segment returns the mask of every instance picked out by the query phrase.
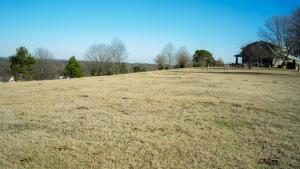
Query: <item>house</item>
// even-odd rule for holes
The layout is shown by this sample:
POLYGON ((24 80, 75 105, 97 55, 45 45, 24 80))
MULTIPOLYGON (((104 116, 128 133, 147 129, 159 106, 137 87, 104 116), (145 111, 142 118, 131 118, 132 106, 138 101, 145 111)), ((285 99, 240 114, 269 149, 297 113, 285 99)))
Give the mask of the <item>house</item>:
POLYGON ((249 69, 251 66, 264 67, 273 67, 280 68, 284 66, 289 69, 296 69, 300 63, 300 59, 293 56, 289 55, 285 62, 282 57, 279 57, 280 53, 279 47, 278 46, 268 42, 264 41, 258 41, 253 43, 249 44, 244 47, 242 47, 242 50, 240 54, 234 56, 236 61, 235 65, 239 65, 240 64, 238 61, 240 57, 242 61, 242 63, 241 64, 249 66, 249 69))

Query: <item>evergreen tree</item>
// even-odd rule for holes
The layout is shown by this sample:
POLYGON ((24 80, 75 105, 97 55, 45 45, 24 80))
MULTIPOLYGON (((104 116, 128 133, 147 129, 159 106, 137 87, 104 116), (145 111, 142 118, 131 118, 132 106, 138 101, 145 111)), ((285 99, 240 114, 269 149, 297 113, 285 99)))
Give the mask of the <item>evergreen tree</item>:
POLYGON ((10 67, 16 80, 20 79, 22 80, 27 79, 31 79, 31 76, 29 72, 31 69, 32 65, 36 64, 35 63, 35 60, 26 48, 27 47, 20 47, 16 49, 16 54, 13 55, 9 57, 10 65, 10 67))
POLYGON ((83 76, 83 72, 81 67, 79 63, 77 61, 75 57, 76 56, 72 56, 69 60, 66 66, 65 67, 64 71, 64 75, 69 77, 72 78, 82 77, 83 76))

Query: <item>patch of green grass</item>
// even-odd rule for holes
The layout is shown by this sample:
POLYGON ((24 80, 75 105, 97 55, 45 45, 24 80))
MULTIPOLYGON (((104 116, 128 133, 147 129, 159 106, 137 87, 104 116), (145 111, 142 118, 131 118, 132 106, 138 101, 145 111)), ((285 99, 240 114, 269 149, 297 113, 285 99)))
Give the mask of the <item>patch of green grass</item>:
POLYGON ((244 128, 250 129, 254 129, 254 127, 255 123, 248 123, 250 122, 234 119, 228 119, 220 117, 216 117, 213 121, 214 125, 218 127, 219 128, 223 128, 231 130, 243 129, 244 128))
POLYGON ((213 121, 216 126, 220 128, 223 128, 233 130, 237 129, 239 126, 239 125, 233 122, 229 121, 228 121, 224 119, 216 118, 218 119, 214 119, 214 121, 213 121))

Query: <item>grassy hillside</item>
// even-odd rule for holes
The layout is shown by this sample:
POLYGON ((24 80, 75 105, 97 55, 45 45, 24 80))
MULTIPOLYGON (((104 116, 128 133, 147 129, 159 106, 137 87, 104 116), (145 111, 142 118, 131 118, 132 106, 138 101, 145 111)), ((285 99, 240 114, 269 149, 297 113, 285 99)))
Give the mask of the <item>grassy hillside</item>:
POLYGON ((148 72, 104 77, 93 77, 77 79, 12 83, 0 83, 0 168, 275 168, 298 168, 300 164, 300 89, 300 76, 295 73, 265 71, 261 72, 254 71, 234 72, 204 72, 197 69, 183 69, 177 70, 148 72))

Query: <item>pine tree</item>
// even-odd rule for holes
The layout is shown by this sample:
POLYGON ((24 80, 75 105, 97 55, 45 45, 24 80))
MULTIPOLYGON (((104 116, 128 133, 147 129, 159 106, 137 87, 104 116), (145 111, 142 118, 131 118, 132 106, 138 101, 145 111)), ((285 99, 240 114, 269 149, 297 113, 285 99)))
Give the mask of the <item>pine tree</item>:
POLYGON ((65 67, 64 71, 64 75, 69 77, 72 78, 82 77, 83 76, 83 72, 81 67, 79 63, 77 61, 75 57, 76 56, 72 56, 69 60, 66 66, 65 67))
POLYGON ((24 80, 25 78, 30 79, 31 79, 31 74, 30 76, 29 72, 31 69, 31 68, 35 63, 35 59, 34 59, 26 48, 27 47, 20 47, 16 49, 16 54, 13 54, 15 55, 9 57, 10 65, 10 67, 15 77, 15 79, 19 79, 24 80))

